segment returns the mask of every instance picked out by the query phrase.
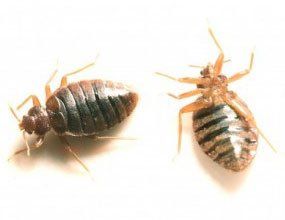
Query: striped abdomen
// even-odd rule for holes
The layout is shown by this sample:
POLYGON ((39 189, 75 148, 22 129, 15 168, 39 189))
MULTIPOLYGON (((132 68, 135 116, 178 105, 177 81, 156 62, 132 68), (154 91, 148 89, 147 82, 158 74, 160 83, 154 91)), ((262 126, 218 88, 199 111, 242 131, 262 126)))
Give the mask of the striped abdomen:
POLYGON ((52 96, 46 101, 46 106, 50 121, 50 123, 54 131, 60 135, 86 136, 93 135, 99 132, 110 128, 124 120, 132 112, 136 105, 138 97, 136 93, 132 91, 122 84, 110 81, 96 80, 87 80, 69 84, 67 87, 60 88, 54 92, 52 96))
POLYGON ((249 125, 249 123, 242 117, 238 116, 236 112, 231 107, 226 104, 219 104, 211 107, 199 110, 193 114, 193 126, 196 139, 203 151, 216 162, 225 168, 235 171, 240 171, 248 166, 254 157, 256 152, 258 135, 255 127, 249 125))

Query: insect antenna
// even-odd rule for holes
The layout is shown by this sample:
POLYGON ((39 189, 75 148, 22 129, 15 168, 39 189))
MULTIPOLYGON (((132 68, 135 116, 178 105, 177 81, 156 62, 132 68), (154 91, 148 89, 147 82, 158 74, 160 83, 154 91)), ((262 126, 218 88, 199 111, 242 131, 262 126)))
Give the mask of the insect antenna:
POLYGON ((9 108, 11 112, 18 122, 22 122, 21 121, 16 112, 10 104, 8 104, 9 108))

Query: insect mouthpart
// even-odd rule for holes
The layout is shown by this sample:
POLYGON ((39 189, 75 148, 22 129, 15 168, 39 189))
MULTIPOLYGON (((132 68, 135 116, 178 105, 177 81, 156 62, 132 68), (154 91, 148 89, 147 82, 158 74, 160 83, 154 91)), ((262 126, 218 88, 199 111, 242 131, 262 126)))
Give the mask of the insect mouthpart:
POLYGON ((211 76, 213 72, 213 66, 210 64, 208 64, 205 68, 201 70, 200 74, 205 77, 211 76))

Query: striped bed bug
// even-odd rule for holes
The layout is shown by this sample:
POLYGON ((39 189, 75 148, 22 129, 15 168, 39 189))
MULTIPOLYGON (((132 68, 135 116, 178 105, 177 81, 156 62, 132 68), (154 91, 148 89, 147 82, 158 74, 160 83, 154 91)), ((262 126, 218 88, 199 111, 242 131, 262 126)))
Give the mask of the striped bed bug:
POLYGON ((177 99, 182 99, 197 95, 201 95, 196 101, 187 105, 180 109, 178 119, 178 154, 181 150, 182 118, 183 113, 193 113, 193 129, 195 134, 195 138, 202 149, 211 159, 223 167, 236 172, 244 170, 252 161, 256 153, 258 142, 258 134, 260 134, 275 152, 275 149, 257 126, 252 113, 244 102, 240 99, 236 93, 228 89, 228 84, 238 80, 249 74, 252 68, 254 57, 254 53, 252 52, 248 69, 239 72, 229 77, 227 77, 221 73, 224 62, 228 62, 224 58, 224 53, 211 28, 208 28, 209 32, 220 52, 215 64, 210 63, 206 66, 189 65, 192 67, 197 67, 202 68, 200 78, 193 78, 189 77, 181 78, 176 78, 164 73, 156 72, 158 75, 183 83, 194 84, 198 87, 195 90, 181 94, 177 96, 173 94, 169 93, 169 95, 177 99))
POLYGON ((29 156, 31 150, 39 148, 43 143, 46 133, 52 130, 60 139, 65 146, 65 149, 82 165, 85 170, 89 172, 88 167, 80 160, 78 155, 71 148, 65 136, 87 137, 91 137, 95 139, 130 139, 132 138, 113 137, 103 136, 101 137, 97 135, 103 131, 111 128, 123 121, 126 117, 130 115, 136 106, 138 99, 138 94, 126 85, 121 83, 105 80, 95 79, 97 80, 84 80, 68 84, 67 78, 86 69, 95 64, 94 62, 67 74, 62 77, 60 86, 56 91, 51 92, 50 84, 57 73, 57 70, 52 74, 45 86, 46 102, 46 107, 42 106, 37 96, 33 95, 28 96, 17 108, 18 111, 21 108, 30 100, 34 103, 25 116, 21 120, 17 115, 16 111, 10 106, 10 110, 18 121, 20 130, 23 132, 23 137, 25 141, 26 147, 15 152, 12 156, 26 151, 29 156), (34 144, 30 146, 27 139, 27 134, 33 134, 37 135, 37 140, 34 144))

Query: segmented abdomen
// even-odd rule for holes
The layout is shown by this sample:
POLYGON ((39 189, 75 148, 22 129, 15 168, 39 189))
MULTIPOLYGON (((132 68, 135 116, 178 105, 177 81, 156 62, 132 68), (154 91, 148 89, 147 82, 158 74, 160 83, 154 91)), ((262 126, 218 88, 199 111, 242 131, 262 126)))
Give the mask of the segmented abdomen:
POLYGON ((235 171, 240 171, 247 167, 255 156, 257 145, 258 136, 257 134, 256 127, 250 126, 248 122, 242 117, 238 116, 236 112, 231 107, 226 104, 219 104, 211 107, 199 110, 193 114, 193 126, 196 139, 203 151, 216 162, 227 169, 235 171))
POLYGON ((110 128, 122 121, 132 112, 136 105, 138 97, 136 93, 132 91, 122 84, 110 81, 96 80, 87 80, 69 84, 67 87, 60 88, 54 92, 54 94, 47 100, 46 105, 50 120, 51 125, 55 132, 61 135, 86 136, 93 135, 99 132, 110 128))

